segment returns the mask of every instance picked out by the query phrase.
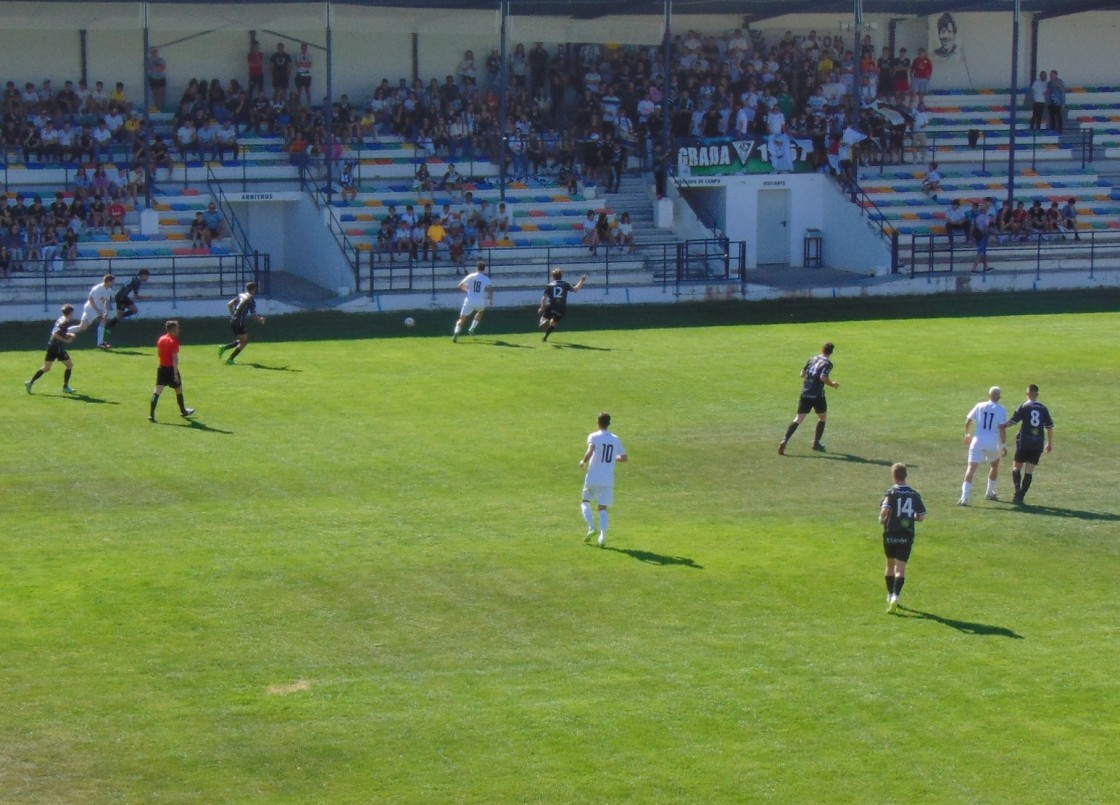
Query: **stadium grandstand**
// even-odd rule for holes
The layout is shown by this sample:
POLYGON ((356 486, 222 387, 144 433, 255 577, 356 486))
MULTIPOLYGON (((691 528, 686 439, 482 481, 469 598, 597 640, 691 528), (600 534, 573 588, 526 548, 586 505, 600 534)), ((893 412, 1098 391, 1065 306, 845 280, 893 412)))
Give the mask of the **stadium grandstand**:
POLYGON ((0 2, 4 118, 0 138, 6 206, 0 207, 0 310, 6 318, 41 316, 43 308, 73 299, 105 272, 152 271, 151 296, 185 313, 205 311, 253 278, 279 310, 326 306, 362 310, 454 304, 457 278, 478 258, 489 262, 504 305, 532 302, 554 266, 591 275, 587 295, 599 302, 670 301, 715 293, 748 298, 840 286, 853 293, 959 289, 984 239, 992 269, 976 285, 1008 289, 1045 280, 1056 287, 1105 284, 1120 265, 1120 87, 1107 61, 1073 56, 1107 51, 1119 12, 1092 0, 971 3, 957 8, 920 0, 809 3, 768 0, 642 3, 535 0, 295 3, 0 2))

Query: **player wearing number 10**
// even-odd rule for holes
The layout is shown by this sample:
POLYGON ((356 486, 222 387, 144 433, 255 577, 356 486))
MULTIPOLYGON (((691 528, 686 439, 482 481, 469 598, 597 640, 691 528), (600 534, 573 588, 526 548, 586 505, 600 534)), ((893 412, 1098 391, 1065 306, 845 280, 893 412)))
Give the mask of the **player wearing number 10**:
POLYGON ((588 435, 587 448, 579 467, 587 469, 582 495, 582 513, 589 529, 584 542, 589 542, 597 534, 592 506, 592 500, 597 502, 599 516, 598 545, 605 548, 609 523, 608 507, 613 503, 615 462, 627 462, 627 455, 620 439, 609 431, 612 416, 604 411, 597 418, 598 430, 588 435))
POLYGON ((886 561, 885 579, 888 597, 888 612, 892 612, 897 608, 901 591, 905 581, 905 571, 915 536, 915 522, 925 520, 926 509, 919 493, 907 484, 907 466, 896 462, 892 467, 893 486, 887 490, 880 507, 879 523, 883 525, 883 544, 886 561))
POLYGON ((1000 402, 1001 390, 997 385, 989 389, 989 399, 976 404, 966 417, 964 438, 969 447, 967 468, 958 505, 969 506, 974 475, 980 463, 991 463, 985 496, 987 500, 997 500, 996 489, 1000 458, 1006 454, 1005 437, 1005 424, 1008 419, 1006 410, 1000 402), (975 425, 975 434, 971 431, 975 425))

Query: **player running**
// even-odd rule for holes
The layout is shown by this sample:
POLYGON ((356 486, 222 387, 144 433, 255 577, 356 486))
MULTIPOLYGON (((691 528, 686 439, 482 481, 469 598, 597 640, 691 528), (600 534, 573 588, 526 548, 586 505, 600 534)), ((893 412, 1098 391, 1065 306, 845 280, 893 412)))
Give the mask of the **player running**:
POLYGON ((598 430, 588 435, 587 448, 579 466, 587 469, 582 495, 581 511, 589 529, 584 540, 587 544, 596 534, 595 520, 592 508, 592 500, 597 504, 599 521, 598 544, 601 548, 606 546, 609 517, 608 509, 613 502, 615 462, 626 462, 628 458, 620 439, 609 431, 612 416, 605 412, 599 414, 597 420, 598 430))
POLYGON ((113 299, 114 274, 106 274, 100 283, 91 288, 84 306, 80 323, 78 329, 78 333, 84 332, 93 322, 97 320, 97 347, 108 350, 112 346, 105 341, 105 328, 110 316, 110 309, 113 299))
POLYGON ((114 298, 116 309, 116 315, 106 324, 104 333, 106 338, 110 338, 112 329, 122 320, 138 314, 139 310, 132 297, 141 298, 140 289, 144 283, 148 281, 151 273, 146 269, 141 269, 126 285, 117 290, 114 298))
POLYGON ((826 426, 827 412, 827 402, 824 389, 826 385, 835 389, 839 388, 840 384, 831 380, 830 375, 833 365, 830 357, 834 350, 834 344, 826 341, 820 354, 808 360, 802 371, 803 387, 799 400, 796 417, 788 427, 785 435, 778 447, 778 455, 784 455, 790 439, 811 409, 817 413, 818 418, 812 450, 825 453, 825 447, 821 440, 826 426))
POLYGON ((490 279, 486 274, 487 268, 486 262, 479 260, 475 271, 463 278, 458 287, 466 293, 459 317, 454 327, 453 338, 453 343, 457 343, 462 327, 473 312, 474 316, 467 333, 473 335, 482 318, 487 306, 493 304, 494 289, 490 279))
POLYGON ((886 557, 885 579, 887 590, 887 611, 892 612, 897 609, 905 577, 906 565, 910 556, 915 536, 915 522, 925 520, 926 509, 919 492, 906 484, 907 468, 905 464, 897 463, 891 467, 894 485, 887 490, 880 506, 879 522, 883 527, 883 546, 886 557))
POLYGON ((230 314, 230 326, 237 339, 219 348, 219 360, 223 359, 226 350, 234 349, 233 353, 224 361, 228 365, 234 365, 236 358, 248 344, 249 338, 247 328, 247 321, 251 317, 261 324, 265 324, 265 317, 256 314, 255 296, 257 291, 257 286, 255 282, 246 283, 245 291, 232 299, 227 304, 230 314))
POLYGON ((64 382, 62 389, 63 393, 74 394, 78 393, 69 384, 73 368, 73 364, 66 347, 76 336, 68 330, 75 325, 73 318, 74 306, 66 303, 61 309, 61 316, 53 323, 48 342, 47 349, 43 365, 30 380, 25 381, 26 393, 31 394, 34 383, 42 376, 50 371, 55 361, 59 360, 63 362, 65 367, 64 382))
POLYGON ((551 273, 552 280, 547 284, 544 290, 539 307, 540 322, 539 326, 546 328, 542 341, 547 341, 549 337, 565 314, 568 294, 580 291, 589 277, 585 273, 575 285, 570 284, 562 279, 562 270, 554 269, 551 273))

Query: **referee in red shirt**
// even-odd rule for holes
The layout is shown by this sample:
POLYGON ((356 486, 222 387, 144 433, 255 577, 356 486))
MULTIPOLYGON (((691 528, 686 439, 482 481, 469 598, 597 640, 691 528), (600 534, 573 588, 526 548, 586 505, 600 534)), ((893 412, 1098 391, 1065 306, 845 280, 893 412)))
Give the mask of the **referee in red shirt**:
POLYGON ((155 388, 151 400, 149 422, 156 422, 155 411, 161 395, 165 387, 169 386, 174 389, 182 417, 189 417, 195 413, 194 409, 185 406, 179 367, 179 322, 174 320, 170 320, 165 323, 166 333, 158 339, 157 346, 159 364, 155 388))

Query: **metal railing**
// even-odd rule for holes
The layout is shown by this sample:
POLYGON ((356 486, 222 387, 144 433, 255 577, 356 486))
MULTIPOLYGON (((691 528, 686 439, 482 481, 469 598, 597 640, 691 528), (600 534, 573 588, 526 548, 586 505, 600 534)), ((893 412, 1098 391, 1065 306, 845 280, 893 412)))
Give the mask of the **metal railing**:
POLYGON ((237 252, 245 259, 257 253, 252 247, 247 234, 226 195, 221 180, 214 174, 213 169, 207 166, 205 179, 208 188, 226 222, 230 236, 238 247, 237 252))
MULTIPOLYGON (((1081 231, 1075 240, 1071 234, 1047 234, 1033 233, 1023 237, 1011 237, 1004 239, 994 234, 989 236, 987 251, 989 261, 1001 268, 1011 267, 1023 271, 1034 271, 1039 278, 1044 271, 1069 269, 1088 270, 1090 278, 1106 261, 1114 265, 1120 263, 1120 232, 1081 231)), ((911 234, 905 252, 906 262, 909 266, 911 276, 919 274, 947 274, 970 269, 976 258, 976 244, 965 241, 963 235, 951 238, 945 234, 911 234)))
MULTIPOLYGON (((927 133, 928 160, 936 160, 939 152, 957 148, 945 145, 946 140, 956 140, 964 136, 967 140, 969 148, 981 150, 981 170, 986 172, 989 152, 1002 155, 1001 163, 1006 161, 1008 133, 1006 129, 997 132, 984 129, 963 128, 959 129, 943 129, 927 133), (993 143, 988 142, 989 136, 998 141, 993 143)), ((1050 138, 1058 137, 1060 147, 1064 138, 1070 148, 1080 151, 1080 166, 1083 170, 1094 159, 1095 143, 1095 130, 1088 128, 1080 128, 1059 134, 1035 130, 1016 130, 1016 152, 1029 151, 1032 170, 1037 167, 1039 151, 1044 149, 1051 143, 1038 141, 1043 137, 1050 138), (1076 138, 1075 142, 1070 142, 1071 138, 1076 138)))
POLYGON ((314 168, 308 161, 299 164, 300 187, 309 193, 317 209, 328 211, 327 228, 354 275, 356 292, 361 294, 361 251, 346 234, 336 209, 330 202, 329 195, 323 191, 319 183, 323 180, 316 175, 314 168))

